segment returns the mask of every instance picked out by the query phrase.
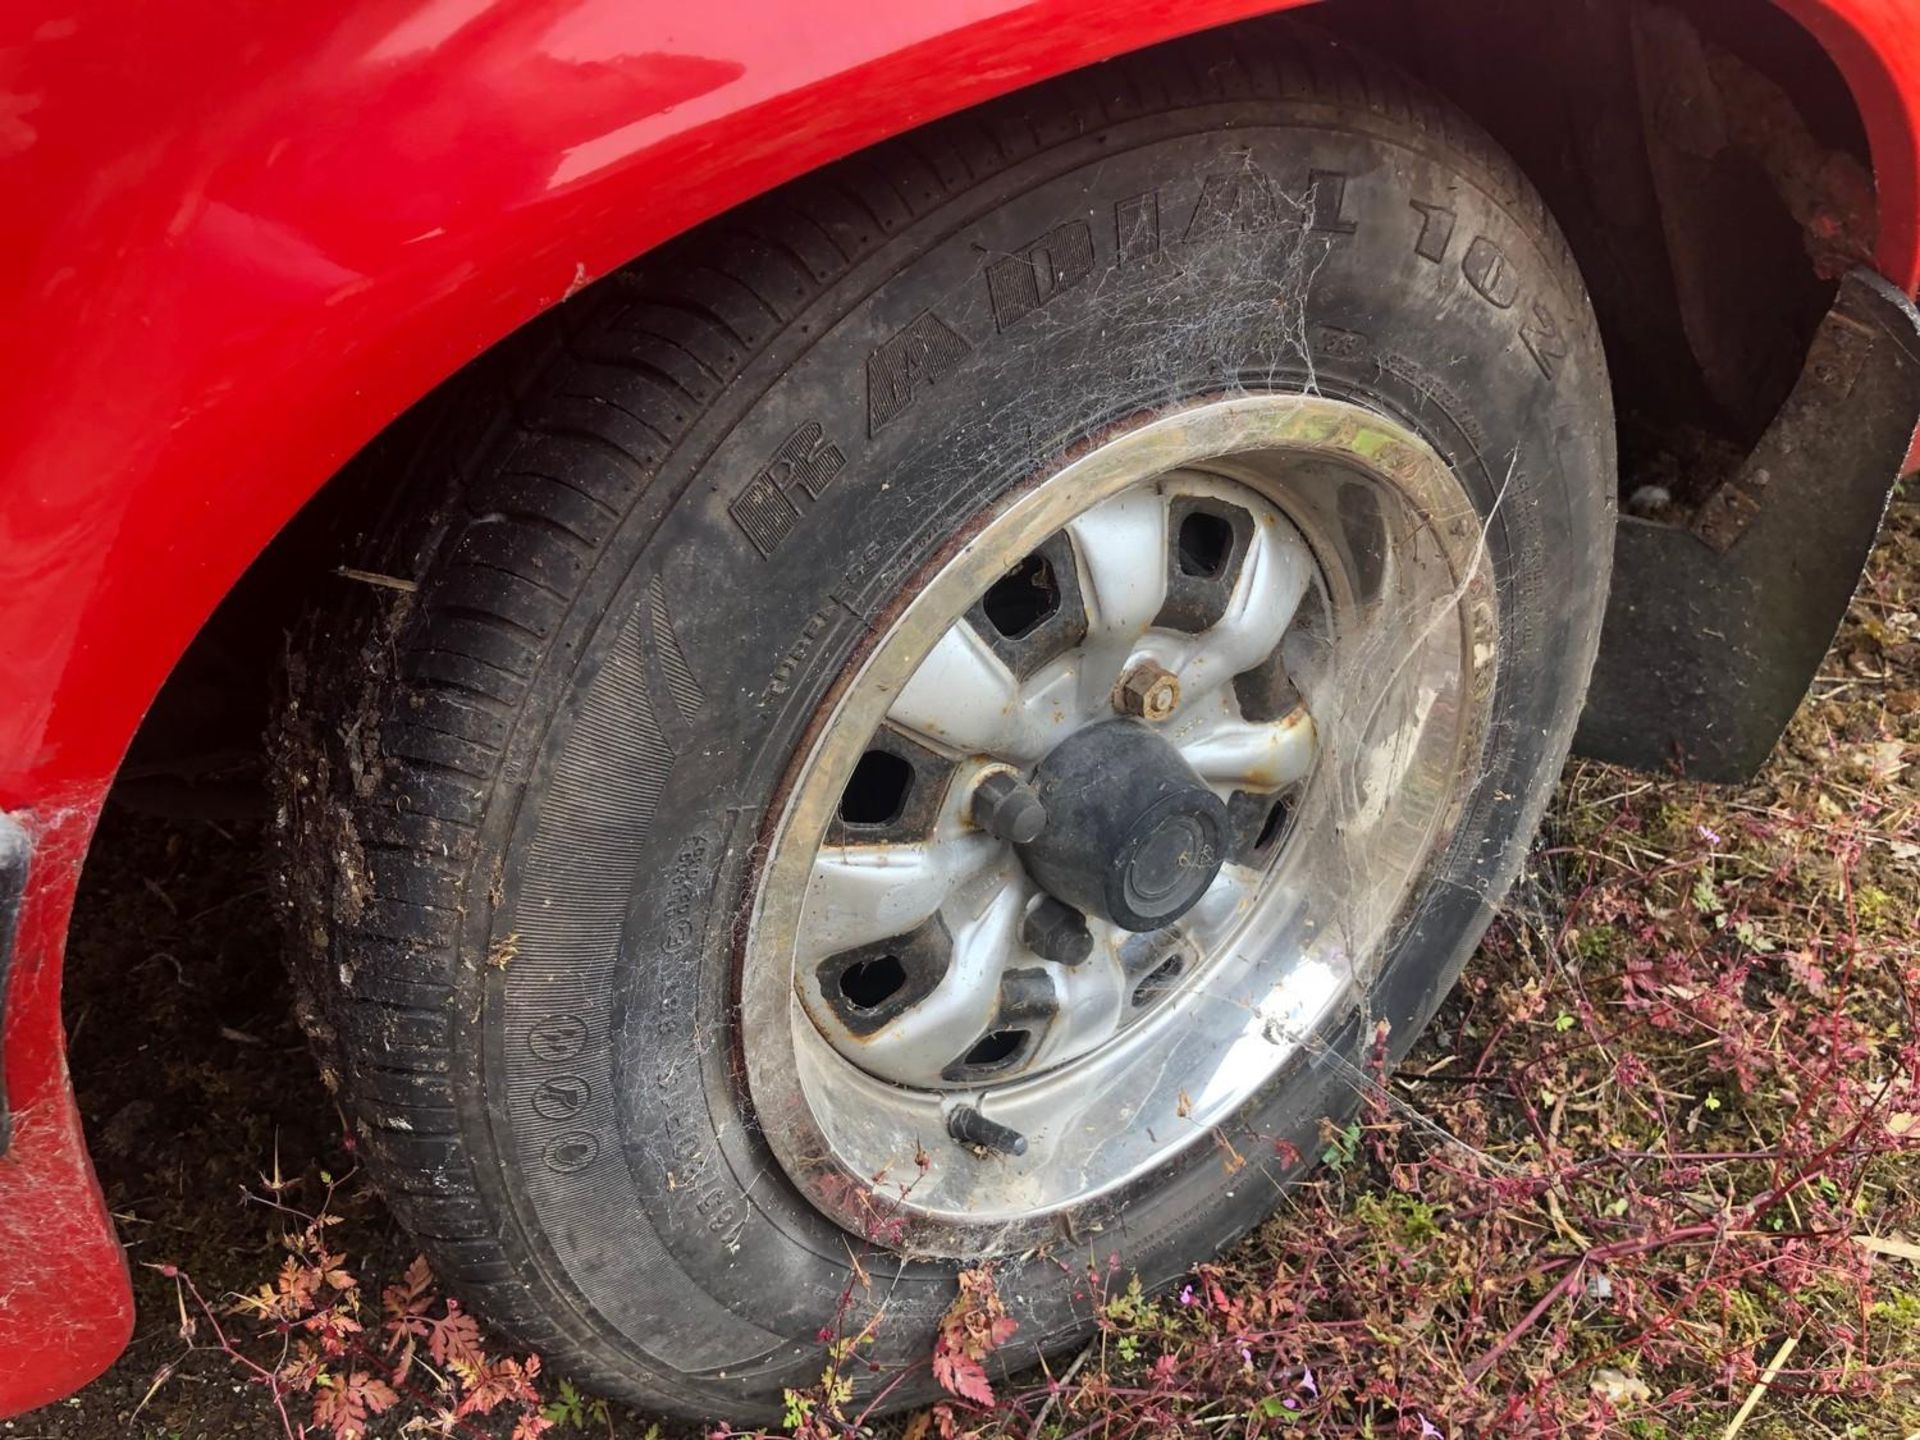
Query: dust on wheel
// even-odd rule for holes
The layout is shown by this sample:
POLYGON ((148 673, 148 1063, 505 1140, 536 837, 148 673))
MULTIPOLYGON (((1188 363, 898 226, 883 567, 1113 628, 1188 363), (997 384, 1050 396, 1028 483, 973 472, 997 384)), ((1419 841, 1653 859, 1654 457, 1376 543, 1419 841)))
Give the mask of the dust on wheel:
POLYGON ((742 1046, 753 1103, 782 1166, 836 1220, 927 1254, 991 1254, 1041 1241, 1062 1211, 1115 1208, 1130 1188, 1231 1119, 1338 1007, 1363 1004, 1368 972, 1413 881, 1451 826, 1479 751, 1493 680, 1494 592, 1475 525, 1447 524, 1475 512, 1442 460, 1411 431, 1349 403, 1293 394, 1196 403, 1124 430, 1017 496, 926 577, 835 697, 795 774, 758 887, 744 950, 742 1046), (1032 799, 1033 831, 1009 836, 981 801, 1010 776, 1032 799), (1129 713, 1128 693, 1148 673, 1165 693, 1151 720, 1129 713), (1049 957, 1047 926, 1090 940, 1049 957), (966 1143, 975 1116, 993 1122, 999 1143, 966 1143), (925 1168, 902 1163, 946 1135, 925 1168))
POLYGON ((1174 47, 938 125, 751 207, 600 284, 489 363, 381 481, 396 518, 355 564, 416 583, 323 615, 288 721, 288 802, 310 1011, 391 1206, 469 1305, 585 1382, 658 1411, 751 1421, 818 1377, 821 1326, 878 1323, 856 1388, 903 1406, 930 1393, 929 1345, 962 1268, 990 1261, 1019 1323, 1008 1365, 1075 1343, 1093 1320, 1078 1279, 1088 1252, 1159 1285, 1255 1224, 1381 1037, 1398 1056, 1434 1011, 1515 872, 1565 754, 1598 636, 1611 543, 1612 433, 1603 363, 1580 279, 1532 190, 1470 125, 1384 67, 1278 27, 1174 47))

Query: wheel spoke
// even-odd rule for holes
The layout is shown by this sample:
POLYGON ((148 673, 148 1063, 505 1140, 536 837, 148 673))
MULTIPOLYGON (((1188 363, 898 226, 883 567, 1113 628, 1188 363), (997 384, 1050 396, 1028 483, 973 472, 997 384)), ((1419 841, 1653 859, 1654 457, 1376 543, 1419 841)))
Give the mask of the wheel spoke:
POLYGON ((1074 672, 1055 667, 1043 671, 1025 688, 972 625, 961 620, 946 631, 898 695, 888 713, 891 721, 947 747, 1017 762, 1035 761, 1057 741, 1062 728, 1077 718, 1064 704, 1060 691, 1074 685, 1074 672))
POLYGON ((1000 841, 975 831, 917 844, 822 846, 815 860, 804 905, 797 945, 797 960, 809 968, 829 955, 905 933, 927 921, 963 882, 982 871, 1004 852, 1000 841))
MULTIPOLYGON (((1088 623, 1088 663, 1083 669, 1085 684, 1111 686, 1134 643, 1144 634, 1164 605, 1167 589, 1168 508, 1164 496, 1153 490, 1129 491, 1077 517, 1067 527, 1083 571, 1083 587, 1088 623), (1099 663, 1110 657, 1110 667, 1099 663)), ((1105 699, 1104 691, 1093 699, 1105 699)))
POLYGON ((1121 633, 1135 637, 1144 631, 1164 605, 1167 587, 1168 508, 1165 497, 1152 490, 1128 491, 1075 518, 1067 527, 1083 570, 1090 633, 1121 633))
POLYGON ((1222 867, 1213 884, 1199 902, 1178 923, 1178 930, 1197 944, 1204 952, 1209 951, 1235 926, 1257 897, 1262 885, 1262 873, 1245 865, 1230 863, 1222 867))
POLYGON ((1009 957, 1019 953, 1016 932, 1032 889, 1010 866, 998 885, 973 887, 985 893, 949 907, 945 915, 953 939, 948 968, 934 991, 862 1042, 866 1064, 901 1083, 938 1086, 945 1068, 992 1028, 1000 999, 1001 983, 1009 957))
POLYGON ((1202 779, 1230 789, 1279 790, 1306 778, 1317 750, 1315 726, 1304 706, 1273 722, 1250 722, 1232 718, 1220 720, 1195 740, 1182 746, 1182 755, 1202 779))
POLYGON ((958 622, 947 629, 901 691, 888 712, 891 720, 931 739, 964 750, 992 753, 1006 732, 1010 714, 1019 701, 1019 685, 1011 670, 969 625, 958 622))
MULTIPOLYGON (((1126 1016, 1129 988, 1118 953, 1127 933, 1094 915, 1086 918, 1094 939, 1093 952, 1085 962, 1071 967, 1052 968, 1060 1003, 1059 1016, 1044 1038, 1035 1058, 1037 1064, 1049 1064, 1056 1056, 1085 1049, 1116 1032, 1126 1016)), ((1041 963, 1029 955, 1023 963, 1041 963)))

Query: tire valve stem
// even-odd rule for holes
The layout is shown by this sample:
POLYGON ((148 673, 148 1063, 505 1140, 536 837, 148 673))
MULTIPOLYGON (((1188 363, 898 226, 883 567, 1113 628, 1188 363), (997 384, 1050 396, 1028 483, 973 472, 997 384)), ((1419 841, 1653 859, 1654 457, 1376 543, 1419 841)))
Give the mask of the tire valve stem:
POLYGON ((989 1119, 970 1106, 960 1106, 949 1112, 947 1125, 950 1136, 963 1145, 1014 1156, 1024 1155, 1029 1147, 1026 1137, 1017 1131, 989 1119))

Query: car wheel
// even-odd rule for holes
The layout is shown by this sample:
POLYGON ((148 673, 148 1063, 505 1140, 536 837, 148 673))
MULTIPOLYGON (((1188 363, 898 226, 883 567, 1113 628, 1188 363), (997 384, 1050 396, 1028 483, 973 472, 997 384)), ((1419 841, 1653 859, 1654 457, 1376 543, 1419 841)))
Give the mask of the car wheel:
POLYGON ((378 470, 393 510, 354 570, 387 581, 317 615, 285 724, 283 789, 308 1010, 380 1185, 443 1276, 484 1318, 586 1383, 658 1412, 757 1420, 820 1376, 823 1328, 876 1325, 852 1378, 861 1397, 925 1398, 931 1338, 965 1268, 988 1266, 1019 1327, 999 1357, 1011 1366, 1072 1342, 1093 1323, 1087 1260, 1162 1284, 1257 1222, 1379 1057, 1400 1055, 1438 1005, 1517 871, 1565 755, 1599 632, 1611 550, 1613 459, 1608 379, 1583 287, 1538 197, 1468 123, 1388 70, 1296 28, 1265 25, 1117 63, 930 128, 752 205, 569 301, 450 401, 417 458, 378 470))

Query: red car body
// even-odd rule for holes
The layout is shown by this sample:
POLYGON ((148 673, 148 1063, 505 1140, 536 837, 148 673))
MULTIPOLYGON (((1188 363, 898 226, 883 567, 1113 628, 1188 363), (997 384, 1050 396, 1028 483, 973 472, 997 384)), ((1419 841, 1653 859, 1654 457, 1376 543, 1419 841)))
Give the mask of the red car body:
MULTIPOLYGON (((925 0, 913 5, 755 0, 684 6, 617 0, 356 0, 339 5, 267 6, 224 0, 35 0, 0 17, 0 318, 8 358, 0 408, 0 807, 32 841, 31 868, 5 993, 4 1077, 13 1135, 0 1164, 0 1417, 67 1394, 113 1361, 133 1324, 128 1272, 88 1160, 65 1068, 59 995, 62 946, 76 881, 94 821, 129 741, 170 669, 230 587, 281 527, 371 436, 465 362, 589 281, 752 195, 894 133, 1017 87, 1181 34, 1287 5, 1268 0, 1119 0, 1096 7, 1051 0, 925 0)), ((1832 56, 1866 124, 1879 196, 1878 269, 1911 294, 1920 280, 1920 10, 1908 0, 1780 0, 1832 56)))

